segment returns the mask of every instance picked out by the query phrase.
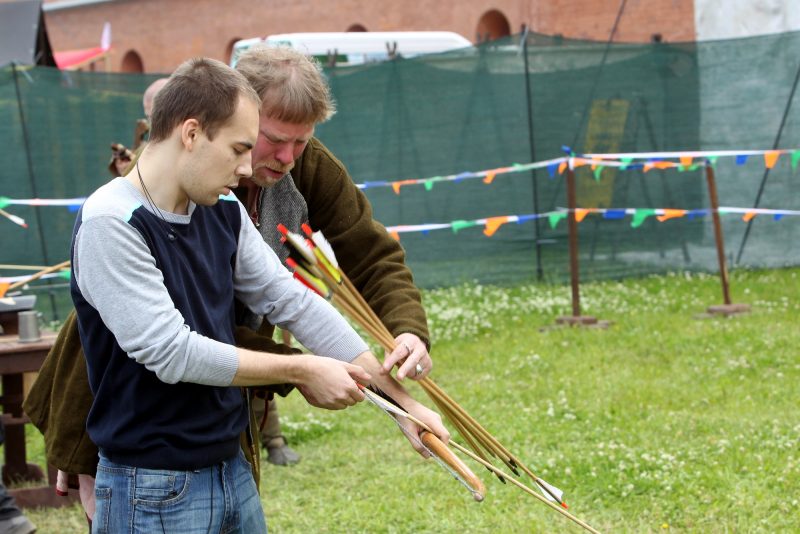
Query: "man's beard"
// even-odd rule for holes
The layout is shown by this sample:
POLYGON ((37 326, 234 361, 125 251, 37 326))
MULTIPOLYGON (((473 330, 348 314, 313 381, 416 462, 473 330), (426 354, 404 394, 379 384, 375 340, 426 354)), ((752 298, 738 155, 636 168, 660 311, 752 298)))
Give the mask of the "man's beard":
POLYGON ((253 180, 259 185, 263 187, 274 185, 284 176, 292 170, 294 166, 294 161, 287 164, 283 164, 274 159, 270 159, 265 162, 260 164, 253 170, 253 180), (267 175, 266 179, 259 177, 257 173, 261 168, 267 168, 275 172, 280 173, 280 178, 275 178, 271 175, 267 175))

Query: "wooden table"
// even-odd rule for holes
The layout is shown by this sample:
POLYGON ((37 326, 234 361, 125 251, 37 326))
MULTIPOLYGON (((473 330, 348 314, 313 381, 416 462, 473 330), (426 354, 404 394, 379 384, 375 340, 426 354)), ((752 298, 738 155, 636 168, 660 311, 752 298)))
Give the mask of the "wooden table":
MULTIPOLYGON (((0 336, 0 370, 3 392, 0 402, 3 406, 2 418, 5 427, 4 462, 2 473, 4 483, 15 482, 36 482, 44 480, 44 474, 39 466, 27 462, 25 436, 25 424, 30 422, 21 409, 24 398, 23 383, 23 374, 27 372, 38 372, 55 339, 56 333, 44 333, 41 340, 36 342, 20 343, 17 336, 0 336)), ((56 496, 54 489, 56 478, 55 470, 51 466, 48 470, 48 485, 11 490, 9 492, 21 507, 42 506, 60 506, 73 503, 74 499, 56 496)))

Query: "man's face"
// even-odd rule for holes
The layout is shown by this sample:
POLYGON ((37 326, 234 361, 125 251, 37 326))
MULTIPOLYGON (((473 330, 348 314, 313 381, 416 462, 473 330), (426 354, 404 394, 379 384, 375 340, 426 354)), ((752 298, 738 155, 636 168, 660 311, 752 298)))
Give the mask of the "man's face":
POLYGON ((248 177, 252 174, 251 152, 258 136, 258 106, 249 99, 240 98, 235 112, 227 124, 218 129, 213 140, 209 140, 204 131, 199 131, 195 140, 186 154, 187 161, 182 174, 181 185, 188 198, 200 205, 214 205, 218 200, 220 195, 228 195, 237 186, 240 179, 248 177))
POLYGON ((309 140, 314 135, 314 125, 290 123, 262 115, 259 124, 258 138, 252 153, 253 161, 253 172, 252 181, 262 188, 274 185, 293 168, 294 162, 304 150, 309 140))

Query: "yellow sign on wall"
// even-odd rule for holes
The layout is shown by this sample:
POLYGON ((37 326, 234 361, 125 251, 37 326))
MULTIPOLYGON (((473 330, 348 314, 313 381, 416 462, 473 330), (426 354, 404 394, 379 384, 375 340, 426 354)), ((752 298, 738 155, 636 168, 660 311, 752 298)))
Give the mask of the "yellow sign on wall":
MULTIPOLYGON (((595 100, 592 105, 587 130, 584 151, 588 153, 614 153, 619 152, 623 138, 630 105, 629 101, 620 99, 595 100)), ((617 171, 614 167, 604 168, 601 181, 595 180, 592 170, 588 165, 576 169, 577 191, 577 203, 580 208, 608 208, 612 207, 614 184, 617 171)))

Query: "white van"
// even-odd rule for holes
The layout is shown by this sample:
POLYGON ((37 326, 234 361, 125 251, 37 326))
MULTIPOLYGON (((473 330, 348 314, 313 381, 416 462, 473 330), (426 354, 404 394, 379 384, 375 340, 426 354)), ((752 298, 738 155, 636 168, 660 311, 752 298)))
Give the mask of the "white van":
POLYGON ((407 58, 425 54, 441 52, 473 46, 468 40, 457 33, 444 31, 411 31, 407 32, 324 32, 279 34, 266 37, 241 40, 234 44, 231 56, 231 66, 235 66, 238 56, 252 46, 263 43, 272 46, 289 46, 319 60, 322 65, 348 66, 387 60, 398 56, 407 58))

